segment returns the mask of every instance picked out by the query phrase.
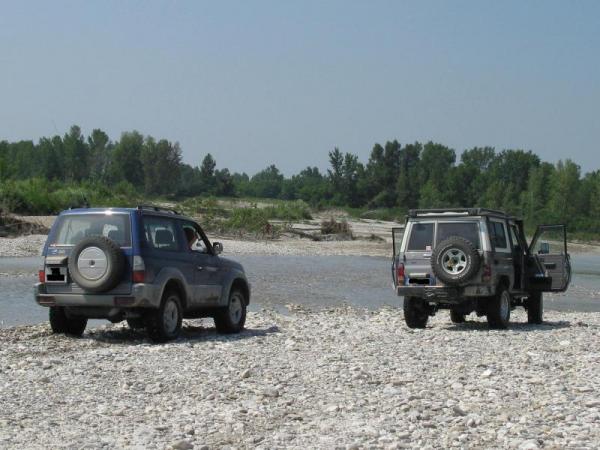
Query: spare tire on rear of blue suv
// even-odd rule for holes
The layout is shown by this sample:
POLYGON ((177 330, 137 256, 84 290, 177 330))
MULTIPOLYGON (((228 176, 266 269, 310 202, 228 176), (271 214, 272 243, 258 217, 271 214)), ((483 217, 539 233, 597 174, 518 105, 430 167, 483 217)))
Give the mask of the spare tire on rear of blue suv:
POLYGON ((115 287, 122 278, 125 266, 125 256, 117 243, 109 238, 102 236, 92 236, 84 239, 74 246, 68 259, 68 267, 71 278, 78 285, 85 290, 90 292, 97 293, 108 291, 115 287))

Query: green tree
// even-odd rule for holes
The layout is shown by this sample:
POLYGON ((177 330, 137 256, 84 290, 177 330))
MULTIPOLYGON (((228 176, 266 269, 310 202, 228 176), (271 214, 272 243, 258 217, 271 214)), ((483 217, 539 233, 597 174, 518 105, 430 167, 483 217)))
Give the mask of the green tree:
POLYGON ((331 167, 328 171, 328 177, 334 194, 339 194, 342 187, 343 173, 344 157, 341 151, 335 146, 334 150, 329 152, 329 162, 331 167))
POLYGON ((411 209, 419 206, 419 199, 421 187, 420 180, 420 160, 421 152, 423 147, 420 143, 416 142, 413 144, 409 144, 402 148, 400 156, 400 166, 398 175, 398 179, 396 183, 397 199, 397 204, 406 209, 411 209))
POLYGON ((147 194, 171 194, 177 192, 181 161, 181 151, 178 143, 173 144, 164 139, 157 142, 150 136, 146 140, 142 149, 141 158, 144 176, 144 189, 147 194))
POLYGON ((270 165, 270 166, 254 175, 250 180, 250 190, 255 197, 266 198, 278 198, 282 190, 282 186, 284 177, 280 172, 275 165, 270 165))
POLYGON ((90 172, 89 149, 82 134, 79 126, 73 125, 70 130, 63 138, 64 157, 63 162, 65 166, 65 172, 67 180, 72 181, 81 181, 89 178, 90 172))
POLYGON ((111 156, 111 150, 112 150, 109 137, 105 132, 99 129, 94 129, 87 140, 90 153, 90 179, 97 181, 102 181, 107 179, 111 156))
POLYGON ((136 131, 122 133, 120 141, 116 145, 113 154, 110 173, 112 181, 118 181, 125 180, 137 187, 143 186, 144 182, 144 173, 141 161, 141 156, 144 145, 144 137, 136 131))
POLYGON ((533 167, 530 171, 528 178, 528 183, 527 188, 522 195, 522 200, 524 216, 531 225, 538 224, 550 221, 550 214, 548 208, 548 204, 551 191, 552 180, 555 176, 555 168, 552 164, 544 162, 537 167, 533 167))
POLYGON ((569 159, 564 162, 560 160, 556 166, 556 174, 552 180, 550 197, 548 202, 551 213, 552 219, 557 222, 569 225, 575 224, 577 218, 580 213, 580 197, 579 192, 580 184, 580 167, 569 159))

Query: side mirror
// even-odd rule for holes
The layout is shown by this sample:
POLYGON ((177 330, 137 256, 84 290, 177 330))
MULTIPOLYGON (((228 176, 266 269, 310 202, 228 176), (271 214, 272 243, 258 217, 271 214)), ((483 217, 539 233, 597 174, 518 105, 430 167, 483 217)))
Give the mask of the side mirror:
POLYGON ((547 242, 542 242, 541 244, 540 242, 540 247, 538 253, 539 254, 549 254, 550 252, 550 244, 547 242))
POLYGON ((223 251, 223 247, 222 243, 218 242, 214 242, 213 245, 213 249, 215 254, 218 255, 222 253, 223 251))

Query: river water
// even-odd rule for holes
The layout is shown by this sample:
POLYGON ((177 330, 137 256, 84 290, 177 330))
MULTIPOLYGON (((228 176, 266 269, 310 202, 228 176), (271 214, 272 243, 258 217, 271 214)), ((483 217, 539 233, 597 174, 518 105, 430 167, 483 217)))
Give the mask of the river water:
MULTIPOLYGON (((397 307, 401 306, 401 299, 395 295, 391 287, 390 259, 361 256, 274 256, 242 255, 231 258, 242 263, 252 284, 251 311, 263 308, 285 309, 285 305, 294 304, 313 308, 332 307, 346 304, 359 307, 376 308, 386 305, 397 307)), ((47 309, 39 306, 34 302, 32 292, 42 258, 36 257, 7 258, 0 258, 0 327, 43 322, 47 320, 47 309)), ((600 311, 600 254, 578 254, 572 256, 574 274, 570 289, 565 294, 545 294, 544 301, 546 310, 600 311)))

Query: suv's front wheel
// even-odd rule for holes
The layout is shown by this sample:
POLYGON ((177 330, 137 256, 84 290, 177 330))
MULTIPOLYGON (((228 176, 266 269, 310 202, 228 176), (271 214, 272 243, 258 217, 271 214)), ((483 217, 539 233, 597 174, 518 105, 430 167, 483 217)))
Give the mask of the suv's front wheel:
POLYGON ((75 336, 81 336, 83 333, 87 325, 87 318, 81 317, 71 317, 68 315, 63 307, 54 306, 49 308, 49 320, 53 333, 62 333, 75 336))
POLYGON ((247 309, 247 303, 244 294, 239 290, 232 290, 230 294, 228 305, 227 307, 220 310, 214 315, 214 320, 217 332, 229 334, 234 333, 238 333, 243 330, 245 324, 247 309))
POLYGON ((489 300, 487 312, 487 321, 491 329, 507 329, 510 321, 511 303, 511 296, 507 288, 501 285, 497 290, 496 295, 489 300))
POLYGON ((427 306, 421 298, 415 297, 404 297, 403 305, 405 322, 409 328, 425 328, 429 317, 429 314, 427 306))
POLYGON ((156 310, 149 313, 147 317, 147 331, 151 340, 155 342, 164 342, 175 339, 179 336, 181 329, 183 316, 180 296, 178 292, 174 291, 169 291, 164 294, 160 307, 156 310))

